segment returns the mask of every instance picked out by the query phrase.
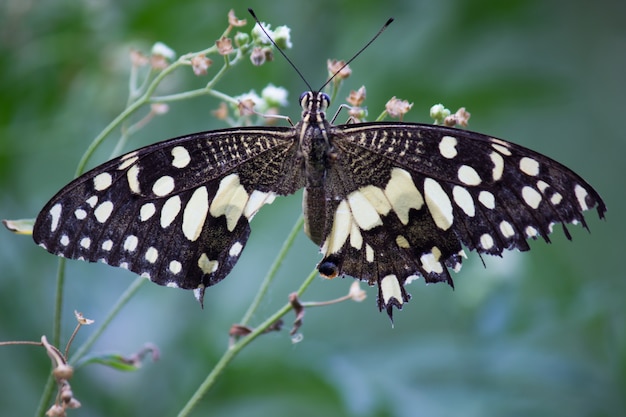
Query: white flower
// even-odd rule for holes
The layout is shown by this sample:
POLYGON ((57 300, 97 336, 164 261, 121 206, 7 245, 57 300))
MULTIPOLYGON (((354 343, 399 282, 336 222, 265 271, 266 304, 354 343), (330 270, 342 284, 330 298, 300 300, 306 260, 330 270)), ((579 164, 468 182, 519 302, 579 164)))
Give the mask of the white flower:
POLYGON ((263 22, 260 23, 265 31, 264 33, 258 23, 253 29, 251 33, 254 39, 258 39, 259 43, 267 45, 273 44, 268 37, 269 36, 282 49, 288 49, 292 48, 292 45, 290 37, 290 28, 286 26, 278 26, 275 30, 271 30, 271 26, 263 22))
POLYGON ((292 44, 290 38, 290 28, 286 26, 279 26, 274 30, 273 34, 273 38, 276 43, 283 49, 291 49, 293 45, 292 44))
POLYGON ((251 33, 254 38, 259 40, 262 44, 272 44, 266 33, 273 38, 273 33, 271 29, 270 30, 270 25, 263 22, 260 23, 264 30, 265 28, 265 33, 261 28, 258 23, 253 28, 251 33))
POLYGON ((240 111, 239 107, 243 104, 247 110, 262 113, 267 110, 268 106, 267 102, 258 95, 254 90, 250 90, 248 93, 244 93, 238 96, 233 97, 240 104, 234 107, 240 111))
POLYGON ((234 99, 238 101, 242 101, 249 100, 253 101, 257 107, 261 102, 265 101, 253 90, 251 90, 247 93, 244 93, 238 96, 235 96, 234 99))
POLYGON ((156 42, 152 47, 152 52, 151 50, 152 55, 158 55, 164 57, 169 60, 171 61, 175 59, 176 55, 175 51, 163 43, 161 42, 156 42))
POLYGON ((282 87, 277 87, 272 84, 270 84, 264 88, 261 93, 261 97, 267 102, 269 106, 278 106, 285 107, 288 103, 287 99, 288 93, 286 89, 282 87))
POLYGON ((440 123, 447 117, 451 114, 450 110, 449 110, 442 105, 444 104, 436 104, 431 107, 430 112, 430 117, 432 118, 439 123, 440 123))

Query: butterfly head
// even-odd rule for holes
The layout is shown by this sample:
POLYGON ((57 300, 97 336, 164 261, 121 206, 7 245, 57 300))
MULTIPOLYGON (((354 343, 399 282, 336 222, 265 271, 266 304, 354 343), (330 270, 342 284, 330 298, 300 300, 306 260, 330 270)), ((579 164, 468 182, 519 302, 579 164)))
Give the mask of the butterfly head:
POLYGON ((330 104, 330 98, 327 93, 319 92, 307 91, 302 93, 299 99, 300 104, 302 108, 302 119, 306 120, 307 119, 312 116, 321 115, 324 119, 325 112, 330 104))

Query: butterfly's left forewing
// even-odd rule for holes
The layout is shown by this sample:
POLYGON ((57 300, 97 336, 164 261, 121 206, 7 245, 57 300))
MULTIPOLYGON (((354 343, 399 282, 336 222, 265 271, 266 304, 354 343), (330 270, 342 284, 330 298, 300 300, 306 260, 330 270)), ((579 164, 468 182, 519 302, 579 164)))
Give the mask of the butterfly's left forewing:
POLYGON ((290 194, 303 186, 300 171, 294 167, 297 144, 290 128, 248 129, 243 128, 193 134, 147 146, 101 165, 80 177, 62 189, 43 209, 37 219, 33 234, 35 241, 49 251, 60 256, 94 262, 98 261, 125 268, 149 278, 158 284, 198 290, 201 298, 204 287, 217 283, 230 272, 246 243, 250 232, 249 221, 262 205, 272 202, 275 196, 290 194))
POLYGON ((527 238, 543 237, 546 241, 555 223, 584 223, 583 212, 595 206, 601 218, 606 209, 599 195, 580 177, 564 166, 544 156, 517 145, 474 132, 440 126, 398 123, 369 123, 333 127, 331 148, 333 152, 326 184, 329 199, 335 202, 328 208, 327 217, 334 220, 328 224, 322 249, 324 257, 319 266, 322 274, 332 276, 345 274, 366 280, 379 288, 378 306, 390 314, 393 306, 400 307, 409 297, 404 288, 405 284, 419 275, 428 282, 453 282, 447 268, 459 270, 463 256, 462 245, 477 252, 500 255, 504 249, 528 250, 527 238))

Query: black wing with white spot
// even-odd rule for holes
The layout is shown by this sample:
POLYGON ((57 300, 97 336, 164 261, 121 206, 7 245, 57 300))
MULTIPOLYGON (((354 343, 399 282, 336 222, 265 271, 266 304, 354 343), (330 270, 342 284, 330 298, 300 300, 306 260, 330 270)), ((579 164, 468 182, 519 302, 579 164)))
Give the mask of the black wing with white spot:
POLYGON ((201 301, 205 287, 217 283, 230 272, 246 243, 250 232, 249 221, 262 205, 271 203, 276 195, 291 194, 303 186, 299 173, 294 167, 297 142, 290 128, 274 128, 270 131, 251 128, 242 128, 193 134, 151 145, 105 163, 78 178, 62 189, 41 211, 34 226, 33 239, 49 251, 63 257, 101 262, 125 268, 149 278, 157 284, 199 290, 196 294, 201 301))
POLYGON ((528 149, 482 134, 440 126, 402 123, 369 123, 333 126, 324 118, 329 96, 315 91, 301 95, 302 119, 295 127, 243 128, 200 133, 151 145, 108 162, 87 173, 63 188, 41 211, 34 228, 34 241, 57 255, 107 263, 132 270, 160 284, 196 290, 201 301, 205 288, 223 279, 234 266, 250 234, 249 221, 261 206, 271 202, 276 195, 289 195, 304 186, 305 232, 323 250, 318 272, 327 277, 349 275, 378 286, 378 307, 390 314, 410 298, 404 286, 421 275, 428 282, 454 283, 447 268, 460 269, 464 248, 498 256, 506 249, 529 250, 527 239, 541 237, 547 241, 555 223, 561 223, 568 238, 567 223, 580 223, 586 228, 583 212, 595 206, 601 219, 607 209, 598 194, 581 177, 559 163, 528 149))
POLYGON ((440 126, 402 123, 370 123, 330 127, 331 147, 326 184, 326 199, 333 202, 325 208, 327 221, 322 246, 324 257, 319 266, 320 272, 329 277, 345 274, 360 278, 379 288, 378 306, 391 314, 393 306, 400 308, 410 298, 403 286, 418 276, 423 276, 427 282, 453 283, 447 268, 459 270, 463 255, 462 245, 477 252, 499 255, 506 249, 529 250, 527 239, 541 237, 547 241, 554 224, 562 222, 566 237, 571 238, 564 224, 580 223, 587 228, 582 212, 595 206, 601 219, 607 209, 597 192, 579 176, 554 160, 517 145, 474 132, 440 126))

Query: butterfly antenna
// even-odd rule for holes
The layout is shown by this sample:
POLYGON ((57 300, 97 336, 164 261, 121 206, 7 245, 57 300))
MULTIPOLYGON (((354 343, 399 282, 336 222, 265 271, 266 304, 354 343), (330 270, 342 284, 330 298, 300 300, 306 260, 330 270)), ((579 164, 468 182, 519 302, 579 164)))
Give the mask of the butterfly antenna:
MULTIPOLYGON (((350 59, 335 72, 321 87, 318 91, 320 91, 325 87, 346 67, 353 61, 377 39, 382 33, 395 19, 390 17, 377 33, 350 59)), ((252 9, 248 8, 249 13, 251 14, 253 18, 271 42, 292 67, 307 86, 310 91, 314 91, 303 75, 285 53, 275 42, 267 32, 252 9)))
POLYGON ((394 18, 389 18, 383 26, 379 30, 357 53, 340 67, 322 86, 320 89, 321 90, 329 84, 340 72, 352 62, 366 49, 379 37, 382 33, 394 20, 394 18))
POLYGON ((310 91, 314 91, 303 75, 282 49, 275 42, 265 29, 257 17, 252 8, 248 8, 249 13, 250 13, 255 21, 271 42, 292 67, 300 77, 306 85, 310 91))

